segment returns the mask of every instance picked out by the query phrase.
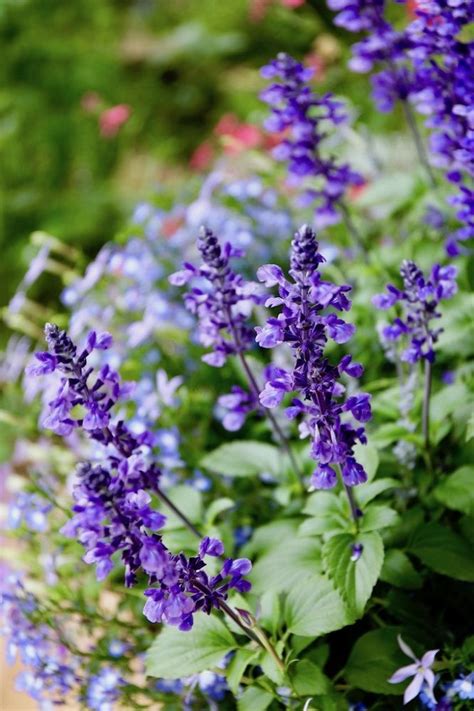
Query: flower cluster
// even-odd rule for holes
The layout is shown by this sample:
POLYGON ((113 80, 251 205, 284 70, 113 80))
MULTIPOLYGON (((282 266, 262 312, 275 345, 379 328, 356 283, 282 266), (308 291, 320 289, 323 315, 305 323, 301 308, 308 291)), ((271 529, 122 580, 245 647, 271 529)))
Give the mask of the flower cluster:
POLYGON ((457 209, 457 217, 465 224, 449 238, 446 246, 449 255, 454 256, 460 252, 458 242, 474 237, 474 193, 471 182, 474 172, 474 72, 474 42, 463 39, 463 32, 471 24, 474 13, 474 0, 430 0, 418 3, 415 20, 408 27, 406 33, 412 43, 409 53, 415 69, 417 80, 417 89, 412 98, 418 111, 427 116, 426 126, 431 130, 430 145, 435 165, 446 170, 447 178, 458 187, 458 193, 449 200, 457 209))
POLYGON ((474 82, 472 68, 474 64, 474 43, 462 36, 472 22, 474 11, 474 0, 424 0, 415 4, 413 21, 402 31, 397 31, 385 17, 385 0, 328 0, 329 7, 337 12, 335 23, 352 32, 367 31, 367 36, 352 46, 353 56, 349 64, 354 71, 363 72, 371 71, 375 65, 384 67, 372 77, 374 99, 381 111, 391 111, 396 100, 407 100, 414 104, 419 113, 427 116, 426 125, 431 131, 430 144, 434 165, 446 170, 446 177, 458 187, 458 193, 448 200, 457 208, 457 217, 465 224, 447 238, 446 249, 450 257, 460 253, 459 242, 474 237, 474 193, 470 182, 474 174, 473 150, 474 146, 474 82))
POLYGON ((441 317, 438 307, 440 300, 451 298, 457 291, 456 279, 457 268, 453 265, 442 267, 437 264, 433 266, 430 277, 426 278, 423 273, 414 262, 405 260, 402 264, 400 272, 403 280, 403 290, 391 284, 387 285, 387 293, 380 294, 373 297, 372 302, 377 308, 386 310, 398 303, 402 306, 403 312, 401 316, 395 318, 392 323, 384 328, 383 333, 384 337, 391 341, 395 341, 402 337, 406 337, 409 341, 409 346, 402 352, 402 360, 412 363, 424 359, 432 363, 435 359, 434 346, 442 329, 435 329, 430 326, 430 322, 441 317))
POLYGON ((335 312, 349 311, 351 303, 346 294, 352 288, 346 285, 338 286, 322 279, 319 268, 323 260, 315 234, 309 227, 303 226, 295 235, 291 249, 290 281, 277 265, 264 265, 258 271, 258 277, 268 287, 278 286, 280 296, 268 298, 267 306, 281 307, 278 316, 269 319, 264 327, 257 329, 257 341, 263 348, 273 348, 283 343, 289 344, 294 354, 295 364, 293 370, 276 369, 261 394, 260 399, 264 407, 276 407, 287 392, 298 391, 303 399, 294 399, 286 412, 290 419, 305 414, 308 420, 300 428, 303 435, 310 435, 312 439, 312 457, 319 463, 312 477, 312 484, 318 488, 332 488, 337 480, 335 465, 341 467, 343 480, 346 485, 352 486, 366 481, 366 472, 353 456, 353 447, 358 442, 366 443, 364 427, 355 427, 343 417, 347 413, 361 423, 367 422, 371 417, 370 396, 363 393, 344 398, 344 388, 339 379, 343 374, 359 378, 363 371, 362 366, 353 362, 350 355, 344 355, 337 365, 332 365, 324 353, 329 339, 339 344, 347 342, 354 333, 354 327, 337 316, 335 312))
POLYGON ((230 587, 245 593, 251 585, 242 578, 251 568, 248 560, 226 560, 217 576, 209 577, 203 569, 205 556, 223 556, 223 544, 215 539, 203 538, 198 556, 187 559, 184 555, 174 555, 167 549, 158 533, 165 523, 165 516, 153 509, 151 492, 160 495, 159 482, 161 474, 151 455, 154 438, 151 432, 145 431, 138 435, 133 434, 122 420, 114 421, 110 411, 123 392, 119 374, 107 367, 94 376, 94 369, 88 366, 87 360, 94 348, 107 348, 111 340, 108 334, 90 333, 85 347, 80 353, 66 332, 49 323, 45 330, 49 351, 36 354, 37 364, 30 367, 30 374, 44 374, 58 370, 61 374, 58 396, 50 403, 50 414, 45 424, 62 434, 68 434, 73 428, 80 427, 95 441, 104 445, 102 460, 94 463, 86 462, 79 465, 74 490, 74 517, 61 529, 64 534, 79 539, 86 549, 85 563, 95 563, 99 580, 104 579, 114 567, 113 555, 120 552, 125 569, 126 586, 134 585, 140 570, 148 575, 149 585, 144 613, 152 622, 165 621, 186 630, 193 626, 193 612, 202 608, 208 613, 225 599, 230 587), (71 408, 82 409, 83 417, 72 417, 71 408))
POLYGON ((338 13, 335 18, 335 24, 353 32, 367 31, 368 35, 353 45, 352 50, 353 55, 349 63, 350 68, 354 71, 363 73, 371 71, 376 66, 382 65, 383 69, 372 77, 373 95, 378 107, 382 111, 390 111, 393 107, 395 100, 406 100, 415 86, 414 72, 406 61, 406 53, 411 44, 404 32, 397 32, 384 16, 385 0, 328 0, 328 6, 338 13))
POLYGON ((198 316, 199 339, 203 346, 212 348, 211 352, 204 355, 202 359, 211 366, 222 367, 229 356, 245 352, 253 343, 253 329, 248 325, 247 320, 253 306, 261 301, 258 287, 255 283, 247 282, 230 267, 229 258, 242 256, 242 251, 234 249, 228 242, 221 248, 216 236, 208 229, 203 227, 199 235, 198 246, 203 262, 200 268, 185 262, 183 269, 170 276, 170 282, 176 286, 181 286, 194 279, 201 279, 202 285, 195 285, 185 296, 185 303, 190 312, 198 316))
POLYGON ((0 610, 2 618, 1 633, 8 637, 7 646, 7 661, 13 665, 18 658, 25 667, 17 679, 17 689, 29 694, 43 708, 49 708, 51 703, 63 703, 68 694, 77 687, 80 681, 78 674, 78 660, 70 654, 60 639, 55 627, 33 622, 32 618, 38 607, 38 603, 34 596, 26 591, 21 581, 15 576, 9 575, 3 583, 0 592, 0 610))
POLYGON ((329 125, 336 126, 347 120, 342 102, 335 100, 330 93, 318 98, 307 84, 314 70, 305 67, 287 54, 279 54, 277 58, 264 67, 261 73, 266 78, 279 80, 262 91, 261 98, 272 107, 272 113, 265 123, 267 130, 277 133, 287 132, 284 139, 273 151, 275 158, 288 161, 288 169, 291 182, 298 183, 307 178, 317 178, 318 188, 309 187, 304 193, 304 202, 308 204, 315 203, 315 223, 320 228, 340 221, 340 201, 349 186, 361 184, 363 180, 361 176, 352 170, 348 164, 338 162, 332 157, 324 157, 321 153, 321 145, 325 137, 325 126, 329 125))
POLYGON ((87 708, 93 711, 111 711, 113 706, 120 696, 120 687, 124 682, 116 669, 103 667, 98 674, 91 676, 87 687, 85 700, 87 704, 87 708))

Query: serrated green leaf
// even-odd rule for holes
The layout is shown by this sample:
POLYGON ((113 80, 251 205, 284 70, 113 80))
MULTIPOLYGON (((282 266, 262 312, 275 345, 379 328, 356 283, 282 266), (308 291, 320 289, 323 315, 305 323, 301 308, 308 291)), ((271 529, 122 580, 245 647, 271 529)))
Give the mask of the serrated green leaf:
POLYGON ((200 614, 196 616, 193 628, 188 632, 183 632, 173 627, 165 627, 149 649, 146 656, 146 669, 149 676, 167 679, 175 679, 195 674, 213 667, 229 652, 237 647, 237 643, 228 629, 222 621, 214 615, 200 614))
POLYGON ((319 575, 299 581, 290 591, 286 599, 284 614, 288 630, 294 634, 302 636, 318 636, 341 628, 350 622, 349 616, 340 596, 332 584, 326 577, 319 575))
POLYGON ((344 515, 341 502, 336 494, 332 492, 322 491, 318 491, 310 495, 302 512, 312 517, 300 525, 299 532, 300 535, 317 535, 334 530, 345 529, 347 526, 347 519, 344 515))
POLYGON ((384 561, 380 575, 381 580, 397 587, 408 589, 419 589, 422 585, 422 579, 420 575, 416 570, 406 554, 399 550, 391 549, 386 551, 384 561))
POLYGON ((262 593, 268 590, 282 591, 291 589, 305 579, 321 571, 321 551, 318 539, 312 538, 292 538, 278 542, 276 546, 257 560, 249 577, 253 585, 253 593, 262 593))
POLYGON ((223 475, 234 477, 247 477, 256 476, 263 473, 269 473, 276 475, 280 474, 282 459, 278 448, 272 445, 256 441, 246 440, 248 441, 238 441, 224 444, 203 457, 200 463, 202 467, 223 475))
POLYGON ((383 563, 384 553, 382 539, 376 531, 368 533, 360 533, 355 537, 350 534, 337 534, 326 541, 323 550, 323 557, 328 575, 333 581, 336 588, 341 594, 349 608, 357 618, 361 616, 379 575, 383 563), (354 543, 360 543, 363 547, 360 557, 356 560, 351 560, 354 543))
POLYGON ((238 650, 237 651, 231 660, 228 667, 226 676, 228 685, 234 695, 237 691, 246 668, 250 664, 258 658, 260 651, 243 648, 238 650))
POLYGON ((360 507, 364 507, 380 494, 389 489, 399 486, 399 482, 392 478, 381 478, 370 482, 365 483, 363 486, 358 487, 357 492, 357 501, 360 507))
POLYGON ((448 508, 463 512, 468 515, 474 515, 474 467, 470 466, 463 466, 441 481, 434 490, 434 495, 437 500, 448 508))
POLYGON ((257 687, 254 686, 247 688, 237 702, 237 707, 238 711, 264 711, 271 703, 273 699, 272 694, 257 687))
POLYGON ((363 532, 373 531, 393 526, 399 521, 399 514, 393 509, 387 506, 379 505, 372 505, 365 511, 360 521, 360 530, 363 532))
MULTIPOLYGON (((347 682, 354 687, 370 692, 384 694, 400 694, 407 683, 395 684, 389 684, 387 680, 400 667, 407 664, 407 658, 401 653, 397 641, 397 635, 401 633, 401 628, 386 627, 368 632, 358 639, 351 651, 344 673, 347 682)), ((409 639, 404 635, 404 639, 410 644, 409 639)))
POLYGON ((331 683, 328 678, 317 665, 307 659, 303 659, 295 664, 291 669, 291 677, 292 685, 297 694, 301 696, 310 696, 314 694, 323 695, 330 691, 331 687, 331 683))
POLYGON ((421 525, 415 532, 409 546, 409 551, 419 558, 423 563, 436 572, 463 581, 474 582, 474 558, 471 547, 466 541, 450 529, 434 522, 421 525))

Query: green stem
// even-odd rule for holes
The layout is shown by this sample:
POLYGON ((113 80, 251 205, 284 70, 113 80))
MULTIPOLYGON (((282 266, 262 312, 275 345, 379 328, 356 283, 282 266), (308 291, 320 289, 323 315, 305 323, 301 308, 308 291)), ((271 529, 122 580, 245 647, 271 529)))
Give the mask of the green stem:
POLYGON ((423 398, 422 421, 422 431, 424 443, 424 448, 431 469, 430 433, 429 431, 430 427, 430 402, 432 382, 432 364, 429 360, 425 360, 425 367, 424 390, 423 398))

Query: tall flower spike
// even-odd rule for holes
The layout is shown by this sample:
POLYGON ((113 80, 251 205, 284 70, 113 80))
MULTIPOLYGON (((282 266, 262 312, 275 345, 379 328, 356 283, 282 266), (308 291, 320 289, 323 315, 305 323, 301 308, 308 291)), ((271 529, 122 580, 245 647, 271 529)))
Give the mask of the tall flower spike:
POLYGON ((229 588, 245 593, 251 586, 243 577, 251 568, 250 561, 226 559, 218 575, 210 577, 205 570, 205 556, 222 556, 224 548, 219 540, 204 538, 196 556, 188 558, 182 554, 172 554, 165 546, 159 532, 167 519, 152 508, 150 490, 167 503, 198 537, 198 532, 159 488, 161 473, 151 457, 151 448, 156 442, 152 433, 146 431, 137 436, 130 431, 122 420, 114 421, 112 409, 124 392, 119 375, 106 366, 97 375, 87 362, 92 350, 111 346, 111 336, 90 332, 85 349, 79 351, 67 333, 48 323, 45 330, 48 352, 36 354, 38 364, 30 367, 30 373, 37 375, 58 371, 64 376, 60 379, 58 396, 50 403, 50 412, 44 423, 60 434, 67 434, 74 428, 82 428, 90 438, 105 445, 101 462, 79 464, 73 493, 75 504, 73 508, 74 515, 61 530, 66 536, 79 539, 86 550, 84 562, 96 565, 97 580, 103 580, 115 567, 115 554, 119 553, 125 568, 125 584, 133 587, 140 573, 149 579, 144 613, 151 622, 166 622, 188 631, 193 623, 193 614, 202 608, 208 615, 213 608, 224 609, 229 588), (83 417, 72 417, 72 409, 83 409, 83 417))
POLYGON ((343 105, 329 94, 319 97, 313 93, 307 83, 312 75, 312 70, 307 68, 288 55, 282 53, 260 71, 265 79, 278 79, 261 93, 261 97, 272 109, 271 115, 265 122, 266 129, 273 133, 287 132, 286 137, 274 150, 274 156, 279 160, 287 161, 290 182, 298 184, 310 177, 318 181, 317 188, 309 187, 305 191, 303 198, 305 204, 315 204, 315 224, 320 228, 339 222, 341 218, 341 201, 348 186, 362 184, 363 178, 345 163, 339 163, 332 157, 323 157, 320 149, 326 135, 326 127, 331 124, 333 128, 347 120, 343 105))
POLYGON ((229 356, 244 352, 250 348, 253 342, 253 331, 246 321, 253 306, 261 302, 258 285, 244 280, 242 276, 233 271, 230 265, 230 258, 242 256, 242 251, 233 248, 228 242, 222 248, 217 238, 209 229, 202 227, 198 239, 198 246, 203 262, 200 268, 185 262, 183 269, 170 276, 169 280, 173 285, 181 286, 198 277, 202 283, 193 287, 185 296, 186 307, 198 317, 198 333, 201 344, 206 347, 211 347, 212 351, 203 356, 203 360, 210 365, 217 367, 223 366, 229 356))
MULTIPOLYGON (((338 317, 335 313, 349 310, 351 305, 347 295, 351 288, 347 285, 338 286, 322 279, 318 268, 324 259, 319 252, 315 233, 305 225, 295 235, 291 248, 290 280, 277 265, 263 265, 257 273, 259 279, 269 288, 278 285, 279 297, 269 297, 266 305, 280 308, 278 316, 269 319, 264 327, 257 329, 257 340, 262 347, 272 348, 286 342, 294 353, 294 366, 292 371, 277 368, 259 397, 266 407, 276 407, 288 392, 299 391, 300 397, 293 400, 286 413, 290 420, 302 414, 307 419, 300 427, 303 436, 309 435, 312 440, 311 456, 319 463, 312 476, 312 484, 317 488, 333 488, 337 480, 337 468, 341 468, 343 482, 348 488, 363 482, 368 478, 363 468, 354 458, 353 447, 358 442, 366 443, 365 428, 352 425, 350 416, 362 424, 371 418, 370 396, 364 393, 345 397, 345 389, 340 380, 343 374, 359 378, 364 369, 348 355, 344 356, 337 365, 331 364, 325 354, 326 345, 330 339, 339 344, 347 342, 354 333, 354 327, 338 317)), ((354 517, 358 515, 350 501, 354 517)))
POLYGON ((403 290, 391 284, 387 284, 387 293, 380 294, 373 297, 372 302, 379 309, 386 310, 399 303, 402 308, 402 314, 383 330, 384 337, 391 341, 396 341, 402 338, 407 340, 408 346, 402 353, 402 360, 413 363, 423 359, 433 363, 435 359, 434 346, 442 329, 435 329, 430 325, 431 321, 441 317, 438 307, 440 300, 451 298, 457 291, 456 279, 457 268, 451 265, 443 267, 437 264, 433 266, 429 278, 425 277, 423 273, 413 261, 405 260, 402 264, 400 271, 403 281, 403 290))

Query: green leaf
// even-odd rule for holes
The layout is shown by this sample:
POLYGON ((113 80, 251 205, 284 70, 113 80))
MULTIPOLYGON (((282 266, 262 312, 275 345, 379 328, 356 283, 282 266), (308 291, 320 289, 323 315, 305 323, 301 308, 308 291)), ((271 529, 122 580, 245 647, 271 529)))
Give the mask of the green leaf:
POLYGON ((207 509, 206 514, 206 524, 210 525, 214 524, 216 518, 222 513, 232 508, 236 504, 233 500, 227 497, 222 497, 224 498, 219 498, 212 501, 207 509))
POLYGON ((407 683, 391 684, 387 681, 398 668, 407 663, 407 659, 398 647, 397 636, 400 632, 400 628, 385 627, 367 633, 359 638, 352 649, 345 668, 344 676, 349 684, 365 691, 383 694, 397 694, 402 692, 407 683))
POLYGON ((474 515, 474 467, 470 466, 463 466, 441 481, 434 490, 434 495, 437 500, 448 508, 463 512, 468 515, 474 515))
POLYGON ((295 537, 300 521, 297 519, 279 519, 256 529, 250 541, 246 544, 242 550, 242 555, 248 557, 254 557, 269 551, 273 548, 280 545, 282 541, 295 537))
POLYGON ((321 556, 319 540, 314 538, 295 538, 275 542, 278 544, 256 561, 253 567, 250 579, 253 585, 253 592, 258 594, 270 590, 290 590, 302 581, 310 576, 321 571, 321 556))
POLYGON ((285 676, 283 671, 267 651, 263 651, 261 655, 259 660, 259 664, 264 672, 265 676, 272 680, 277 686, 283 686, 285 681, 285 676))
POLYGON ((357 501, 360 507, 364 507, 366 505, 380 494, 389 489, 399 486, 399 482, 392 478, 381 478, 370 482, 365 483, 364 485, 357 488, 357 501))
POLYGON ((317 535, 334 530, 345 529, 347 525, 347 519, 344 515, 341 503, 337 495, 333 493, 325 491, 318 491, 310 495, 302 512, 313 517, 301 524, 299 531, 299 535, 317 535))
POLYGON ((232 442, 222 445, 205 456, 200 462, 201 466, 219 474, 234 477, 241 477, 256 476, 264 472, 276 475, 280 473, 282 460, 278 448, 269 444, 249 440, 232 442))
POLYGON ((379 575, 382 566, 384 555, 382 539, 377 532, 360 533, 355 537, 349 534, 337 534, 325 542, 323 550, 323 557, 328 574, 343 597, 349 608, 357 618, 361 616, 379 575), (351 560, 353 544, 362 543, 363 549, 359 559, 355 561, 351 560))
POLYGON ((223 622, 217 617, 213 615, 208 616, 201 613, 196 616, 193 628, 188 632, 183 632, 173 627, 165 627, 147 652, 146 661, 146 669, 149 676, 167 679, 175 679, 198 673, 213 667, 229 652, 237 647, 237 643, 223 622))
POLYGON ((347 611, 339 594, 328 579, 323 576, 318 575, 298 582, 290 591, 285 602, 285 618, 288 630, 296 635, 315 637, 341 628, 350 622, 347 611))
POLYGON ((240 698, 237 702, 237 707, 238 711, 264 711, 271 703, 273 699, 272 694, 257 687, 253 686, 246 689, 240 698))
POLYGON ((260 653, 259 650, 253 650, 244 648, 238 650, 229 664, 226 675, 228 686, 234 694, 236 693, 240 684, 243 675, 247 666, 257 659, 260 653))
POLYGON ((323 695, 330 691, 331 687, 331 682, 318 666, 309 660, 303 659, 295 664, 292 668, 291 675, 292 685, 297 694, 301 696, 309 696, 315 694, 323 695))
POLYGON ((410 543, 409 550, 427 566, 436 572, 463 581, 474 582, 474 558, 471 547, 467 541, 449 529, 437 523, 433 522, 421 526, 416 530, 410 543))
MULTIPOLYGON (((187 485, 179 485, 171 488, 166 492, 172 503, 190 519, 193 523, 200 522, 202 515, 202 494, 198 491, 187 485)), ((169 530, 179 528, 183 528, 183 521, 164 503, 160 503, 160 510, 167 516, 166 529, 169 530)))
POLYGON ((376 447, 370 444, 363 445, 358 442, 353 449, 356 460, 363 466, 367 474, 369 483, 375 475, 379 464, 379 455, 376 447))
POLYGON ((466 432, 466 441, 470 441, 469 440, 474 438, 474 414, 472 414, 469 419, 467 423, 466 432))
POLYGON ((395 510, 387 506, 372 505, 365 511, 360 524, 360 531, 365 532, 372 531, 393 526, 398 522, 400 517, 395 510))
POLYGON ((412 198, 416 185, 414 176, 405 172, 393 172, 379 178, 370 185, 358 199, 358 206, 362 208, 373 208, 377 210, 377 217, 388 217, 412 198))
POLYGON ((422 585, 422 579, 420 575, 416 570, 406 554, 399 550, 391 549, 386 552, 380 576, 381 580, 397 587, 409 589, 419 589, 422 585))

